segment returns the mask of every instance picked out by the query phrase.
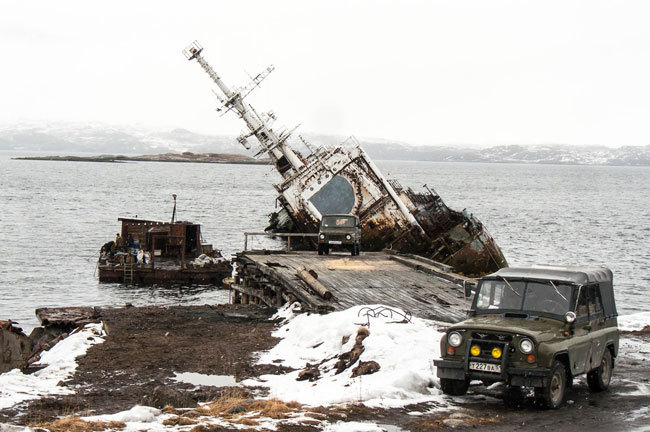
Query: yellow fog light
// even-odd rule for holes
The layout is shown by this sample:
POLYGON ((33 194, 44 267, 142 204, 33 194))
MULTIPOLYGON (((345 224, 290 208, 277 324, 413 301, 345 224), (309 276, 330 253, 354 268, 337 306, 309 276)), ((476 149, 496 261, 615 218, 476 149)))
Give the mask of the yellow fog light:
POLYGON ((477 346, 475 345, 471 347, 470 352, 473 356, 479 356, 481 352, 480 348, 477 346))
POLYGON ((497 359, 501 357, 502 353, 501 349, 500 349, 496 347, 494 348, 493 348, 491 353, 492 353, 493 358, 497 359))

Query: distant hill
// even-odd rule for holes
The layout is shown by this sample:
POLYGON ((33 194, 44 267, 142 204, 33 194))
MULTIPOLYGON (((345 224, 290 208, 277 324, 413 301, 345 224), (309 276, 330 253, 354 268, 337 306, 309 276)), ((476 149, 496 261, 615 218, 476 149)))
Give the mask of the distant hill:
POLYGON ((134 154, 178 152, 190 151, 200 153, 245 153, 243 148, 232 136, 218 135, 202 135, 183 129, 176 129, 169 131, 151 131, 143 128, 125 127, 115 127, 93 124, 49 124, 47 125, 26 125, 7 127, 0 127, 0 150, 109 153, 113 154, 120 153, 134 154))
MULTIPOLYGON (((169 131, 155 131, 132 127, 116 127, 94 124, 44 124, 40 125, 18 125, 0 128, 0 150, 23 151, 76 152, 122 154, 167 153, 171 152, 218 153, 240 154, 250 156, 254 154, 254 148, 248 152, 236 140, 234 136, 198 134, 185 129, 176 129, 169 131)), ((624 146, 616 148, 597 146, 575 146, 554 144, 546 145, 505 145, 479 149, 457 146, 414 146, 400 142, 372 139, 360 139, 362 146, 373 159, 464 162, 528 163, 543 164, 579 164, 637 166, 650 166, 650 146, 624 146)), ((328 135, 302 134, 313 146, 336 145, 344 141, 345 137, 328 135)), ((309 151, 295 138, 291 143, 300 153, 309 151)))
POLYGON ((460 162, 524 163, 543 164, 603 165, 634 166, 650 166, 650 145, 642 146, 626 146, 615 148, 596 146, 542 145, 509 145, 497 146, 481 149, 472 149, 456 147, 438 147, 377 144, 361 142, 368 153, 376 159, 415 160, 460 162))
POLYGON ((270 159, 266 158, 262 159, 257 159, 249 156, 238 154, 208 153, 202 153, 185 152, 181 153, 172 153, 154 154, 134 156, 116 155, 109 155, 105 154, 90 156, 62 156, 58 155, 42 156, 29 156, 12 158, 19 160, 36 160, 59 161, 92 162, 97 162, 118 163, 130 161, 151 162, 172 162, 195 163, 211 163, 234 164, 271 164, 270 159))

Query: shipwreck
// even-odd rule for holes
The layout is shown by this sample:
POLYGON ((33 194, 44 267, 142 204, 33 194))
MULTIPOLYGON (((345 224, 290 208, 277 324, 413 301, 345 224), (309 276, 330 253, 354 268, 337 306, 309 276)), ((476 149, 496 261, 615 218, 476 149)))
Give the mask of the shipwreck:
POLYGON ((271 215, 269 230, 276 232, 316 232, 322 216, 326 214, 355 214, 360 218, 362 225, 362 251, 378 251, 386 248, 399 252, 419 255, 451 266, 455 272, 473 276, 485 275, 508 265, 506 259, 497 244, 478 219, 466 211, 456 211, 448 208, 433 188, 425 186, 423 191, 416 191, 401 186, 397 181, 386 179, 353 136, 339 146, 316 148, 300 137, 310 153, 304 156, 290 146, 288 141, 294 130, 272 129, 275 118, 274 112, 261 113, 245 102, 244 98, 274 70, 272 66, 253 78, 249 85, 234 90, 227 86, 202 55, 203 47, 196 41, 182 52, 188 60, 196 60, 220 90, 214 92, 221 104, 217 110, 223 112, 234 111, 246 124, 248 130, 237 139, 247 149, 252 149, 248 138, 255 137, 259 144, 255 157, 267 155, 282 177, 282 181, 275 185, 281 209, 271 215))

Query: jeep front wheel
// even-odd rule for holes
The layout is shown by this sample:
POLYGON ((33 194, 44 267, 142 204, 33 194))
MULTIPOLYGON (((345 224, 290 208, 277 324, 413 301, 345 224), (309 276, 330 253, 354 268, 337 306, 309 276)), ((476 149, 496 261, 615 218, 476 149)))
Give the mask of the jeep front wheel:
POLYGON ((445 378, 440 378, 441 389, 445 394, 455 396, 460 396, 465 394, 469 386, 469 379, 461 380, 445 378))
POLYGON ((552 365, 549 377, 545 386, 535 389, 537 396, 545 407, 551 409, 557 409, 564 403, 566 394, 566 374, 567 374, 565 365, 556 359, 552 365))
POLYGON ((587 374, 587 380, 589 387, 592 392, 599 392, 607 389, 611 380, 612 372, 612 359, 611 354, 608 348, 606 348, 599 367, 593 370, 587 374))

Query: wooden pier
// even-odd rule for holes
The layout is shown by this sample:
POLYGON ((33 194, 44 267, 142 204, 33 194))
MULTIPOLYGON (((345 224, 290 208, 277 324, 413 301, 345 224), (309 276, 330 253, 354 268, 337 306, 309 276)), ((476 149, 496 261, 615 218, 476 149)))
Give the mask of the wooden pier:
POLYGON ((244 251, 235 256, 237 275, 231 286, 233 303, 251 303, 279 307, 288 302, 300 301, 302 309, 317 312, 325 312, 344 309, 357 305, 383 305, 408 311, 415 316, 449 322, 456 322, 466 317, 469 301, 465 296, 465 288, 467 284, 475 285, 476 281, 451 272, 449 267, 418 256, 395 254, 386 252, 362 253, 358 257, 347 254, 335 254, 320 256, 315 252, 307 251, 292 252, 263 250, 265 251, 244 251))

